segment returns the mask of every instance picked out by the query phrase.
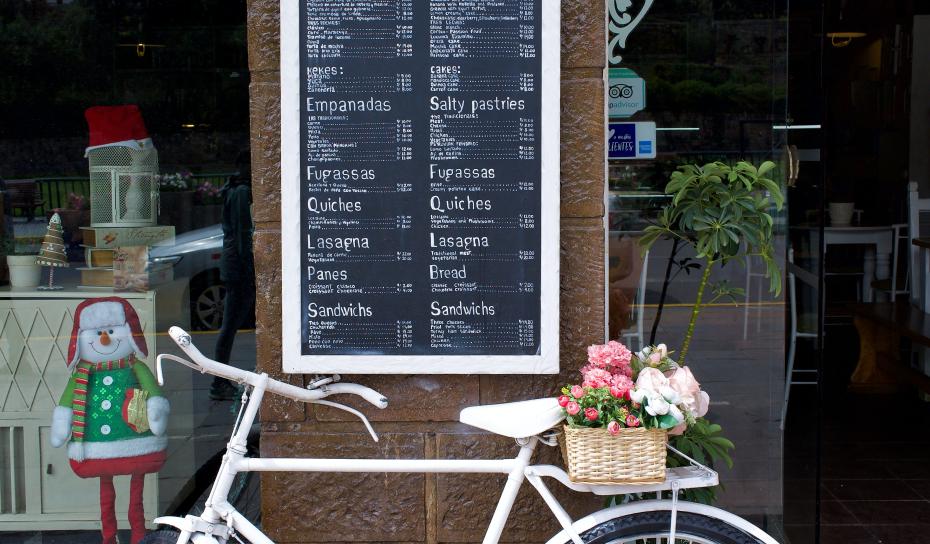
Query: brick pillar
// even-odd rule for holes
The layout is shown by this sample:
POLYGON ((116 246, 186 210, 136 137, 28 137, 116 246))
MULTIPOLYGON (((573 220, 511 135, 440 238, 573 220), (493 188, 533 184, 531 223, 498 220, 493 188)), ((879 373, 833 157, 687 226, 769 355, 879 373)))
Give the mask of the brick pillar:
MULTIPOLYGON (((390 398, 390 407, 382 411, 357 404, 373 422, 382 440, 374 444, 358 421, 348 414, 323 407, 307 407, 269 395, 262 409, 262 456, 283 456, 439 458, 513 456, 517 449, 512 441, 484 433, 456 422, 459 410, 469 405, 520 400, 555 394, 559 384, 577 378, 576 370, 585 362, 585 346, 604 340, 604 188, 605 184, 603 70, 605 62, 605 6, 603 0, 569 0, 562 6, 561 148, 561 376, 352 376, 352 380, 374 387, 390 398)), ((262 476, 263 528, 276 543, 387 541, 412 542, 480 542, 506 478, 491 475, 323 474, 268 474, 262 476)), ((303 377, 281 374, 280 233, 280 133, 278 0, 250 0, 248 7, 251 131, 257 286, 257 353, 260 370, 300 385, 303 377)), ((526 484, 512 513, 502 542, 541 542, 553 534, 557 525, 531 487, 526 484)), ((602 500, 558 490, 565 506, 576 515, 595 509, 602 500)), ((538 462, 560 462, 554 448, 540 447, 538 462)))

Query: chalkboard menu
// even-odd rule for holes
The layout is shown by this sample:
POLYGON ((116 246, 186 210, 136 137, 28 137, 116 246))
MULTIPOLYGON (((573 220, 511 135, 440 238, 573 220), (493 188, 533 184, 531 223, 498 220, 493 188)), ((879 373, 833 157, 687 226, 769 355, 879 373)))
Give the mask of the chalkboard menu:
POLYGON ((396 373, 547 373, 558 372, 558 99, 559 1, 552 0, 283 0, 281 17, 283 318, 284 370, 291 372, 396 373))

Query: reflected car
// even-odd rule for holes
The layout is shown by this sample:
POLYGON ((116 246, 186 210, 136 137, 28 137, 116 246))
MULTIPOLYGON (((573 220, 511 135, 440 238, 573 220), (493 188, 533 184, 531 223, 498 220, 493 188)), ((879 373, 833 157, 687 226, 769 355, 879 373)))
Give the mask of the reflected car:
POLYGON ((186 279, 188 283, 190 306, 190 318, 192 327, 198 330, 218 330, 222 324, 225 295, 225 289, 220 279, 220 262, 223 238, 221 224, 177 234, 174 245, 156 246, 150 250, 150 261, 154 264, 167 263, 173 265, 175 279, 186 279))

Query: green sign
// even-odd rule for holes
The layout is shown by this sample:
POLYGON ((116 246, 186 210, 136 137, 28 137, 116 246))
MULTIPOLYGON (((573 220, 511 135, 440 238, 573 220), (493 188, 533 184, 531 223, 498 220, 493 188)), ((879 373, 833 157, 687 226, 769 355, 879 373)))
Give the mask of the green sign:
POLYGON ((644 79, 638 76, 633 70, 626 68, 610 68, 608 75, 608 112, 610 118, 627 118, 646 107, 646 87, 644 79))

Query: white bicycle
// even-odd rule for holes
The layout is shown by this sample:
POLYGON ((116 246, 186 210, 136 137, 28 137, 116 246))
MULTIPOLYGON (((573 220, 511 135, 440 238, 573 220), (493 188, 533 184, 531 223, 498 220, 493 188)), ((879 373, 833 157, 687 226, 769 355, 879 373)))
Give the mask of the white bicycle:
POLYGON ((387 398, 366 386, 338 382, 338 376, 319 379, 305 389, 208 359, 193 345, 190 334, 175 326, 168 333, 191 360, 167 354, 157 356, 157 378, 163 385, 162 360, 170 360, 213 375, 236 381, 245 387, 244 400, 213 485, 200 515, 155 518, 155 523, 175 528, 148 534, 143 544, 225 544, 230 543, 275 544, 228 501, 237 478, 252 472, 377 472, 505 474, 508 478, 484 538, 484 544, 497 544, 523 481, 528 481, 544 500, 563 529, 547 542, 554 544, 574 543, 605 544, 652 542, 711 544, 778 544, 773 538, 746 520, 715 507, 678 500, 678 492, 683 489, 715 486, 719 482, 717 472, 688 458, 692 465, 669 469, 665 483, 650 485, 594 485, 571 482, 563 469, 555 466, 530 464, 537 445, 555 446, 554 428, 564 417, 554 398, 466 408, 459 417, 463 423, 515 439, 520 451, 515 458, 478 460, 324 459, 247 457, 247 438, 264 394, 269 392, 304 402, 334 407, 358 415, 375 441, 379 440, 367 418, 355 409, 322 399, 335 394, 356 394, 380 409, 387 406, 387 398), (671 500, 639 500, 601 510, 573 521, 543 481, 546 477, 577 491, 606 496, 671 492, 671 500))

